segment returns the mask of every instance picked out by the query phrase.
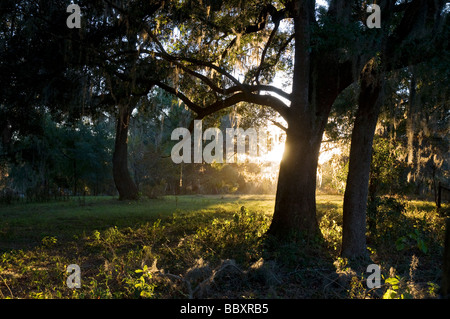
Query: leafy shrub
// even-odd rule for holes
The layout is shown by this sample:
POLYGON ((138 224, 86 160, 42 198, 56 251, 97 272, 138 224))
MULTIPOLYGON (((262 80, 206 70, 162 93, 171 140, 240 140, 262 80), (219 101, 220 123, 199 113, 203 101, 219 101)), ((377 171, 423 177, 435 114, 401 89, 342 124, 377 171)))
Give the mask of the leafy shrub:
POLYGON ((239 262, 249 261, 256 258, 261 236, 265 233, 269 225, 267 217, 262 213, 248 211, 243 205, 239 212, 235 213, 232 220, 222 220, 217 218, 213 220, 211 226, 204 227, 200 227, 195 234, 195 242, 205 247, 210 254, 220 256, 231 256, 239 262))
POLYGON ((417 246, 418 249, 425 254, 428 252, 428 247, 425 241, 424 237, 418 229, 417 228, 412 232, 408 233, 408 235, 399 237, 395 243, 396 247, 397 250, 400 251, 408 247, 415 246, 417 246))
POLYGON ((393 277, 391 277, 385 280, 385 283, 390 285, 390 286, 384 294, 382 298, 385 299, 411 299, 412 297, 409 287, 407 286, 404 278, 397 276, 393 277))
POLYGON ((372 201, 368 203, 367 220, 372 239, 385 240, 389 242, 393 242, 399 237, 399 233, 403 234, 407 230, 404 228, 410 225, 405 217, 406 207, 402 201, 392 197, 377 197, 372 201))
POLYGON ((152 275, 148 269, 148 265, 143 265, 145 266, 141 269, 134 270, 136 274, 142 274, 138 278, 130 277, 125 280, 127 285, 130 286, 133 293, 135 297, 147 298, 151 298, 154 294, 154 290, 156 286, 155 284, 150 282, 152 275))
POLYGON ((43 246, 48 247, 50 247, 56 244, 57 242, 57 238, 52 236, 45 236, 42 240, 42 242, 43 246))
POLYGON ((327 243, 328 247, 333 249, 335 252, 339 251, 341 243, 342 233, 342 213, 339 212, 337 208, 331 208, 324 213, 319 220, 319 226, 321 230, 322 235, 324 239, 327 243))
POLYGON ((125 237, 123 233, 117 228, 119 227, 115 226, 109 228, 103 232, 103 234, 97 230, 94 231, 92 237, 94 241, 94 243, 101 244, 105 245, 109 247, 114 247, 120 245, 123 241, 125 237))

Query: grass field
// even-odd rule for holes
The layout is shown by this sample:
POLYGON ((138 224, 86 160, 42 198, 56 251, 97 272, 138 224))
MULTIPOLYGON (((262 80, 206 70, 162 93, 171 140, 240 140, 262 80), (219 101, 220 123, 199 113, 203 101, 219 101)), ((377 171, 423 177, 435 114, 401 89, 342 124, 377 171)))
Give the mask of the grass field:
POLYGON ((233 212, 239 210, 242 205, 251 210, 256 210, 269 214, 273 211, 274 197, 269 195, 253 196, 232 196, 228 195, 220 196, 198 195, 196 196, 167 196, 160 199, 142 199, 138 202, 121 202, 112 197, 94 197, 76 198, 66 201, 43 203, 25 203, 8 206, 0 206, 0 250, 12 248, 25 248, 41 243, 41 239, 47 236, 55 236, 62 240, 70 240, 74 235, 82 236, 96 230, 104 230, 114 226, 121 227, 133 227, 146 222, 153 222, 158 219, 170 217, 173 213, 190 212, 215 213, 219 211, 233 212))
POLYGON ((342 195, 317 195, 318 219, 323 237, 312 240, 298 239, 289 243, 279 243, 263 236, 269 226, 274 204, 274 195, 197 196, 167 196, 160 199, 142 199, 137 202, 119 202, 116 198, 104 197, 73 198, 67 201, 43 203, 20 203, 0 207, 0 298, 210 298, 359 298, 404 297, 423 298, 436 297, 439 286, 444 228, 444 216, 436 211, 432 203, 420 201, 394 201, 380 206, 376 230, 368 236, 370 260, 348 261, 339 257, 342 223, 342 195), (396 285, 386 283, 379 289, 367 289, 365 269, 369 263, 379 263, 384 277, 399 281, 396 285), (82 289, 69 289, 66 285, 66 269, 68 264, 76 264, 81 266, 82 289))

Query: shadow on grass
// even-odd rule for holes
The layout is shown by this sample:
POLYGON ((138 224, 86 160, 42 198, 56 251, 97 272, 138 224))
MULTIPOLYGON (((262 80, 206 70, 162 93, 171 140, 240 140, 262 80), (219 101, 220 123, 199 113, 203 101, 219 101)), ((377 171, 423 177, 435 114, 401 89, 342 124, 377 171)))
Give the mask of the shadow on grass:
MULTIPOLYGON (((282 243, 264 237, 271 219, 263 212, 251 211, 243 207, 237 210, 212 209, 207 207, 203 210, 177 212, 160 216, 154 214, 146 221, 135 224, 129 220, 121 226, 116 225, 101 229, 94 228, 100 224, 93 223, 83 230, 79 229, 77 234, 62 240, 61 231, 35 241, 35 246, 24 250, 16 249, 2 254, 1 274, 5 281, 0 284, 0 292, 10 291, 11 297, 30 298, 42 297, 61 298, 132 298, 144 295, 154 298, 325 298, 332 294, 325 285, 331 286, 330 276, 333 272, 332 259, 327 252, 322 240, 305 241, 299 236, 295 241, 282 243), (82 270, 83 289, 71 291, 64 286, 64 264, 79 264, 82 270), (135 271, 144 268, 150 274, 142 280, 135 271)), ((337 297, 335 290, 331 296, 337 297)), ((57 230, 53 224, 53 231, 57 230)))
POLYGON ((141 224, 171 217, 175 213, 200 211, 204 213, 215 213, 219 211, 230 211, 238 209, 232 204, 236 199, 231 197, 190 196, 169 196, 158 199, 142 199, 136 202, 120 201, 111 197, 87 197, 80 201, 78 197, 65 201, 38 203, 17 203, 10 205, 1 205, 0 210, 0 251, 6 251, 12 249, 29 249, 41 244, 43 238, 49 236, 55 237, 61 243, 69 241, 91 233, 95 230, 101 231, 116 226, 120 228, 127 227, 134 227, 141 224))

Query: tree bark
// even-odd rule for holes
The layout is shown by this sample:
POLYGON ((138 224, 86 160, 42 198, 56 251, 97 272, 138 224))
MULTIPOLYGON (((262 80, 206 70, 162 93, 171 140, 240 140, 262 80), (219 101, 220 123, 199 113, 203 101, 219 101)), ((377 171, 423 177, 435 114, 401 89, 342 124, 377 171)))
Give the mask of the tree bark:
POLYGON ((316 206, 315 193, 318 156, 323 129, 322 122, 317 120, 314 108, 318 106, 312 101, 311 86, 315 84, 311 79, 311 55, 310 51, 311 25, 314 18, 314 1, 294 1, 293 13, 295 36, 295 45, 293 87, 290 111, 288 115, 288 127, 284 153, 280 166, 273 219, 268 233, 280 239, 285 239, 291 236, 304 235, 309 237, 319 234, 319 229, 316 217, 316 206))
POLYGON ((412 169, 414 158, 414 142, 415 120, 415 115, 416 111, 415 107, 416 93, 416 82, 414 70, 413 66, 410 67, 411 73, 411 78, 409 100, 407 106, 406 130, 407 132, 407 148, 408 152, 407 161, 408 165, 410 165, 412 171, 412 169))
MULTIPOLYGON (((369 174, 368 198, 367 216, 368 230, 372 236, 376 236, 377 230, 377 225, 378 221, 377 219, 378 215, 377 208, 377 192, 379 176, 379 167, 375 168, 371 166, 369 174)), ((373 149, 372 154, 373 156, 373 149)))
MULTIPOLYGON (((318 159, 323 132, 332 106, 337 96, 349 85, 354 81, 351 62, 340 62, 338 52, 311 50, 311 27, 314 23, 314 1, 295 1, 294 10, 295 48, 294 63, 293 86, 291 97, 291 106, 286 118, 288 125, 285 151, 280 166, 273 219, 268 234, 282 239, 299 233, 308 237, 313 237, 320 234, 316 214, 316 200, 315 196, 318 159)), ((339 12, 344 16, 347 9, 337 6, 339 12)))
POLYGON ((351 147, 349 161, 349 170, 344 198, 343 213, 343 221, 342 256, 352 258, 365 256, 367 254, 366 247, 366 216, 369 176, 371 161, 373 140, 381 103, 380 102, 381 94, 383 86, 382 72, 378 69, 374 58, 365 67, 362 72, 361 79, 361 85, 358 102, 359 104, 352 133, 351 147))
POLYGON ((268 234, 282 240, 292 236, 303 235, 309 237, 314 236, 319 234, 319 229, 316 217, 316 201, 315 197, 318 154, 320 147, 320 138, 314 143, 306 136, 301 136, 297 135, 293 128, 289 127, 285 145, 285 151, 280 166, 273 219, 269 229, 268 234))
POLYGON ((115 149, 113 155, 113 176, 116 187, 119 193, 119 200, 134 200, 138 199, 138 190, 131 177, 128 168, 128 136, 129 124, 131 113, 131 108, 127 105, 119 105, 119 115, 117 119, 115 145, 115 149))

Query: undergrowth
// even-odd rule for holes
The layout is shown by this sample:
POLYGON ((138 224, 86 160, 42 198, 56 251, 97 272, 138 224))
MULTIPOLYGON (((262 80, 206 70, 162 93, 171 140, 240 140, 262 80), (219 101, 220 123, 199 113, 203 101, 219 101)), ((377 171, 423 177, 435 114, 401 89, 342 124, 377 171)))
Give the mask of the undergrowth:
POLYGON ((214 211, 177 212, 169 217, 160 218, 131 227, 115 226, 78 235, 69 240, 60 240, 57 234, 43 236, 38 245, 30 249, 13 249, 0 253, 0 298, 252 298, 434 298, 438 295, 445 218, 436 211, 406 202, 386 202, 380 205, 375 229, 368 233, 369 259, 352 261, 339 257, 342 228, 342 208, 324 203, 318 211, 318 220, 323 236, 312 240, 299 238, 285 244, 265 236, 271 218, 262 212, 250 211, 244 207, 234 212, 218 209, 214 211), (66 284, 68 264, 78 264, 81 269, 81 289, 69 289, 66 284), (382 287, 369 289, 365 283, 370 273, 366 273, 367 266, 374 263, 381 267, 382 287))

